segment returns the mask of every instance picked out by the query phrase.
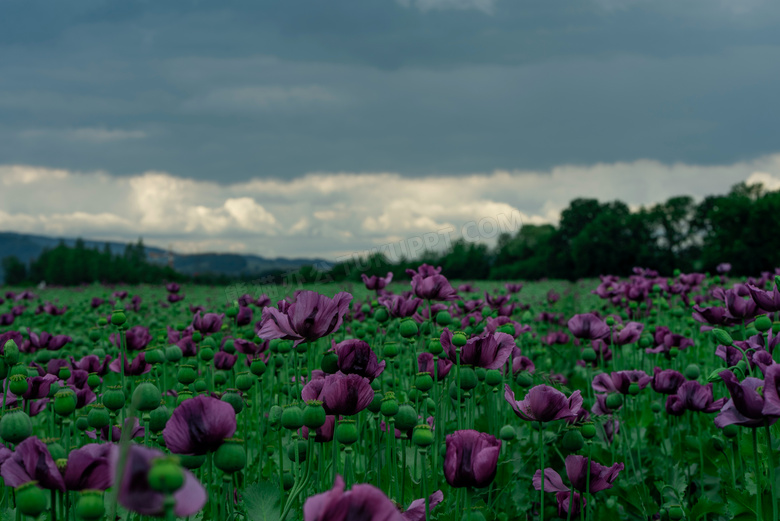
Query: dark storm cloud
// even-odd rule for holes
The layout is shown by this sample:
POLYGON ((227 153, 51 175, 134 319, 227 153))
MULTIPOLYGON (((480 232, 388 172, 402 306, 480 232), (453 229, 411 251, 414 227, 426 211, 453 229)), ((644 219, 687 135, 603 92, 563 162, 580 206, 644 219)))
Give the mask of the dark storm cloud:
POLYGON ((392 171, 411 176, 521 168, 544 169, 566 163, 587 164, 649 158, 665 162, 728 163, 778 151, 775 122, 780 114, 776 93, 780 85, 779 3, 759 0, 632 1, 628 0, 554 1, 466 0, 239 2, 121 2, 109 1, 51 2, 9 0, 0 5, 0 156, 3 162, 86 170, 98 169, 122 175, 160 169, 181 176, 230 182, 251 178, 299 176, 312 171, 392 171))

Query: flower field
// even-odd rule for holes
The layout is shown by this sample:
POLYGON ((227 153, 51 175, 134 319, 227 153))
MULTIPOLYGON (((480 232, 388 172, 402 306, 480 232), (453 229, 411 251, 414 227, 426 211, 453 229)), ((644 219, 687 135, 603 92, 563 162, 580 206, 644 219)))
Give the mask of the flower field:
POLYGON ((228 303, 225 288, 187 285, 26 289, 8 287, 0 296, 0 375, 3 379, 0 433, 1 519, 92 520, 168 519, 273 521, 646 520, 777 520, 778 512, 777 464, 780 369, 773 352, 780 341, 780 279, 767 272, 748 279, 729 278, 727 264, 717 274, 681 273, 666 276, 638 267, 629 278, 610 276, 576 282, 453 282, 438 268, 423 263, 404 280, 363 275, 363 283, 276 288, 278 294, 246 294, 228 303))

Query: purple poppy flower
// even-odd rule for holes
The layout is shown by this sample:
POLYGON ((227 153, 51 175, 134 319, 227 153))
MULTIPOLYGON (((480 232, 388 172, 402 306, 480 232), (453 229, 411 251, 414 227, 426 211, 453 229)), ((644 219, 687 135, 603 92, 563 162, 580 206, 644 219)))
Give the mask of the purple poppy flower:
POLYGON ((338 358, 338 366, 340 371, 345 374, 356 374, 366 378, 372 381, 384 371, 386 365, 386 361, 378 362, 377 356, 371 348, 368 343, 357 339, 349 339, 337 344, 333 339, 332 344, 338 358))
POLYGON ((239 311, 236 317, 236 325, 240 327, 248 325, 252 322, 253 312, 251 308, 244 306, 240 306, 239 311))
POLYGON ((199 312, 194 315, 192 325, 193 329, 198 331, 204 335, 218 332, 221 330, 224 314, 208 313, 202 316, 200 312, 199 312))
POLYGON ((625 325, 616 327, 612 334, 613 344, 621 346, 637 342, 643 332, 644 324, 632 321, 625 325))
POLYGON ((182 301, 185 297, 185 295, 183 294, 177 294, 169 293, 167 296, 167 301, 170 303, 174 303, 182 301))
POLYGON ((2 313, 4 314, 0 314, 0 326, 7 326, 12 325, 15 319, 15 316, 11 313, 2 313))
POLYGON ((27 379, 28 383, 28 390, 22 395, 26 399, 40 399, 48 397, 52 384, 58 382, 58 377, 51 374, 47 374, 43 376, 37 376, 27 379))
POLYGON ((91 490, 106 490, 112 486, 114 478, 114 472, 111 465, 112 454, 119 448, 110 442, 106 444, 87 444, 80 448, 71 451, 68 456, 67 465, 63 476, 66 489, 74 491, 91 490))
MULTIPOLYGON (((116 443, 120 443, 123 428, 118 425, 114 425, 112 426, 106 426, 102 427, 99 434, 101 440, 116 443)), ((145 429, 139 422, 138 418, 133 418, 132 422, 129 418, 125 420, 125 426, 131 428, 130 435, 130 439, 143 438, 145 434, 145 429)), ((86 435, 91 439, 97 439, 97 435, 96 432, 90 431, 86 431, 86 435)))
POLYGON ((732 371, 726 370, 719 373, 731 396, 714 420, 715 425, 721 428, 733 424, 750 427, 762 426, 766 422, 773 424, 778 418, 764 415, 763 411, 766 399, 757 390, 764 386, 764 380, 752 377, 747 377, 740 383, 732 371))
POLYGON ((549 304, 554 304, 560 300, 561 296, 560 294, 551 289, 551 290, 548 291, 546 295, 546 299, 549 304))
POLYGON ((46 332, 43 332, 39 335, 31 331, 30 328, 27 328, 29 336, 29 352, 34 352, 40 349, 45 349, 53 351, 60 350, 63 346, 72 341, 72 337, 65 335, 52 335, 46 332))
POLYGON ((507 283, 506 282, 505 287, 508 293, 512 294, 519 293, 522 289, 524 285, 521 283, 507 283))
POLYGON ((112 358, 109 354, 102 360, 96 355, 86 355, 76 362, 71 356, 71 366, 75 369, 86 371, 88 373, 96 373, 100 375, 105 375, 108 370, 108 366, 112 358))
MULTIPOLYGON (((509 358, 515 345, 514 340, 508 333, 491 333, 485 330, 481 335, 468 339, 467 344, 459 348, 460 352, 459 356, 461 365, 470 365, 487 369, 497 369, 503 366, 509 358)), ((452 343, 453 334, 449 329, 445 329, 440 336, 441 344, 450 361, 457 363, 458 359, 457 349, 452 343)))
POLYGON ((435 268, 427 264, 421 264, 417 270, 407 269, 406 272, 409 276, 419 275, 423 277, 429 277, 440 274, 442 270, 441 266, 435 268))
POLYGON ((176 283, 170 283, 166 284, 166 291, 170 293, 178 293, 180 290, 180 285, 176 283))
POLYGON ((592 414, 598 416, 602 416, 614 414, 614 412, 620 409, 622 405, 617 407, 616 409, 612 409, 606 405, 607 394, 595 394, 596 402, 593 406, 591 410, 592 414))
POLYGON ((345 484, 341 476, 337 476, 334 487, 329 491, 309 497, 303 505, 303 521, 404 521, 403 517, 394 504, 381 490, 371 485, 365 484, 354 485, 350 491, 344 491, 345 484))
POLYGON ((593 313, 574 315, 568 322, 568 328, 576 338, 592 340, 597 339, 602 339, 610 335, 610 327, 602 320, 593 313))
POLYGON ((685 376, 681 373, 672 369, 662 370, 658 367, 655 367, 651 386, 656 392, 669 395, 677 392, 677 390, 686 380, 685 376))
POLYGON ((731 271, 732 267, 733 266, 729 263, 724 262, 717 265, 716 269, 717 273, 721 274, 725 274, 731 271))
POLYGON ((303 387, 301 396, 304 401, 317 400, 323 402, 323 407, 327 414, 350 416, 356 414, 367 407, 374 398, 374 391, 371 387, 369 380, 357 374, 346 375, 340 372, 322 378, 312 380, 303 387))
POLYGON ((429 372, 434 379, 435 380, 441 380, 446 377, 454 365, 454 363, 444 358, 439 357, 437 365, 434 362, 434 358, 433 354, 427 352, 423 352, 418 355, 418 372, 429 372))
MULTIPOLYGON (((315 430, 315 434, 314 441, 321 443, 329 442, 333 440, 336 419, 334 415, 326 415, 326 420, 324 425, 315 430)), ((303 426, 302 429, 304 439, 308 439, 310 431, 308 427, 303 426)))
POLYGON ((415 295, 420 298, 428 300, 445 301, 457 299, 457 293, 445 276, 438 274, 427 276, 417 274, 412 277, 411 285, 415 295))
POLYGON ((233 355, 224 351, 217 351, 214 356, 213 363, 215 368, 219 370, 231 370, 235 364, 238 358, 237 355, 233 355))
POLYGON ((479 289, 471 284, 467 283, 458 286, 458 292, 461 293, 475 293, 479 291, 479 289))
POLYGON ((178 406, 174 410, 163 431, 163 436, 166 446, 172 453, 179 454, 198 455, 213 451, 219 448, 226 438, 233 436, 237 427, 235 411, 230 404, 209 396, 200 395, 186 400, 178 406))
POLYGON ((511 319, 505 316, 499 316, 494 318, 492 317, 487 318, 486 323, 486 329, 491 332, 496 332, 501 326, 510 326, 514 329, 514 333, 510 335, 516 339, 523 334, 531 331, 531 327, 527 325, 522 325, 518 322, 511 319))
MULTIPOLYGON (((565 460, 567 475, 574 489, 581 493, 588 492, 592 494, 604 490, 612 488, 614 482, 625 467, 624 463, 616 463, 610 467, 604 466, 583 456, 575 455, 568 455, 565 460)), ((544 473, 544 492, 565 492, 571 489, 565 486, 560 475, 551 468, 545 468, 544 473)), ((532 481, 536 490, 541 490, 542 486, 541 482, 542 470, 537 470, 532 481)))
POLYGON ((725 301, 727 310, 730 317, 739 320, 746 320, 754 317, 758 311, 758 306, 752 299, 746 299, 739 295, 738 290, 734 289, 725 290, 725 301))
POLYGON ((583 399, 579 390, 573 392, 568 399, 563 392, 546 385, 538 385, 530 389, 522 401, 516 401, 514 393, 508 384, 505 387, 505 398, 519 417, 528 421, 546 422, 576 417, 582 406, 583 399))
POLYGON ((488 486, 495 478, 501 445, 501 441, 491 435, 473 430, 460 430, 446 436, 446 452, 444 460, 444 474, 448 483, 455 488, 470 487, 482 488, 488 486))
MULTIPOLYGON (((144 349, 153 340, 148 328, 139 325, 129 328, 125 333, 127 349, 133 351, 139 351, 144 349)), ((120 337, 118 333, 114 333, 110 335, 110 340, 115 346, 119 347, 120 337)))
POLYGON ((111 295, 119 299, 120 300, 122 300, 128 296, 128 292, 123 290, 121 291, 116 291, 111 295))
MULTIPOLYGON (((421 498, 412 502, 402 514, 404 521, 426 521, 426 516, 425 499, 421 498)), ((441 490, 439 490, 428 497, 428 508, 430 512, 443 501, 443 494, 441 490)))
POLYGON ((562 345, 566 344, 571 340, 568 334, 561 331, 549 333, 541 338, 541 342, 546 345, 562 345))
MULTIPOLYGON (((124 358, 124 374, 127 376, 136 376, 147 373, 152 369, 152 365, 145 362, 145 353, 141 352, 130 363, 127 357, 124 358)), ((121 357, 112 361, 109 365, 110 370, 113 372, 119 373, 122 366, 120 360, 121 357)))
POLYGON ((0 474, 4 478, 6 486, 18 487, 31 481, 37 481, 39 486, 45 489, 65 491, 65 485, 61 474, 46 445, 35 436, 31 436, 19 443, 12 455, 0 466, 0 474))
POLYGON ((381 277, 374 275, 370 277, 366 276, 365 274, 361 274, 361 277, 365 285, 368 290, 381 290, 385 288, 393 279, 393 273, 389 271, 385 277, 381 277))
POLYGON ((90 304, 92 308, 96 308, 100 306, 105 302, 104 299, 97 297, 93 297, 91 300, 90 304))
POLYGON ((249 340, 241 339, 235 339, 234 345, 237 351, 252 357, 255 357, 267 351, 270 345, 269 341, 262 341, 259 343, 255 343, 249 340))
POLYGON ((522 356, 522 352, 518 347, 514 346, 512 352, 512 373, 515 374, 525 371, 533 374, 535 371, 535 366, 533 362, 528 357, 522 356))
POLYGON ((763 393, 764 397, 764 406, 761 412, 766 416, 776 418, 780 417, 780 365, 775 364, 768 367, 764 371, 765 377, 763 393))
POLYGON ((422 301, 420 298, 409 298, 398 295, 391 295, 379 297, 378 303, 386 307, 390 315, 394 318, 405 318, 413 316, 416 312, 422 301))
POLYGON ((677 416, 681 416, 687 409, 689 411, 711 413, 719 411, 726 402, 726 398, 724 398, 714 401, 713 396, 713 385, 710 383, 706 385, 702 385, 696 381, 687 381, 680 386, 676 393, 668 397, 666 403, 666 409, 669 414, 677 416))
MULTIPOLYGON (((165 512, 164 502, 165 498, 164 494, 154 491, 148 483, 148 475, 155 459, 164 458, 165 454, 161 451, 133 444, 130 448, 119 486, 118 502, 128 510, 149 516, 163 516, 165 512)), ((186 517, 194 515, 202 509, 208 499, 204 488, 189 470, 183 469, 184 477, 184 485, 172 495, 175 501, 174 514, 178 517, 186 517)), ((118 465, 118 451, 114 451, 115 455, 112 459, 112 469, 118 465)))
POLYGON ((592 388, 598 392, 618 392, 625 395, 629 393, 629 388, 630 384, 636 382, 640 389, 644 389, 647 385, 653 381, 653 377, 647 375, 644 371, 634 370, 613 372, 608 374, 604 373, 599 374, 592 380, 592 388))
POLYGON ((339 329, 348 310, 352 295, 345 292, 338 293, 332 299, 313 291, 301 291, 298 295, 296 302, 286 307, 285 311, 268 307, 263 310, 260 330, 256 332, 260 338, 267 339, 281 338, 295 341, 294 345, 304 342, 311 342, 329 335, 339 329))

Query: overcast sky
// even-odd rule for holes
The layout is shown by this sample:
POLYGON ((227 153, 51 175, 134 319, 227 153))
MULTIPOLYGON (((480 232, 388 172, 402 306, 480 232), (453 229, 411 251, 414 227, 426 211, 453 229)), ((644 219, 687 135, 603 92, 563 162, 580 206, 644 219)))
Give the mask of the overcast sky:
POLYGON ((124 240, 142 235, 148 243, 190 251, 241 251, 273 256, 333 256, 472 221, 515 213, 525 222, 553 221, 573 197, 620 198, 633 205, 648 204, 682 193, 700 197, 748 179, 780 180, 780 30, 780 1, 764 0, 298 0, 285 2, 81 0, 74 2, 3 0, 0 4, 0 230, 124 240))

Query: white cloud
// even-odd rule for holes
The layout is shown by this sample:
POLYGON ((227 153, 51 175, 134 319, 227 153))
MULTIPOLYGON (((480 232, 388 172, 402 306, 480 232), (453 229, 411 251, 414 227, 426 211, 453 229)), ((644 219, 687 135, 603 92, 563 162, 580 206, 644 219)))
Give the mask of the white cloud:
POLYGON ((424 12, 432 10, 445 10, 449 9, 460 10, 478 10, 488 14, 492 14, 494 9, 495 0, 396 0, 399 4, 405 7, 409 7, 413 5, 420 10, 424 12))
POLYGON ((194 112, 231 111, 264 111, 276 109, 282 109, 304 105, 312 105, 337 102, 340 98, 329 90, 317 85, 308 86, 259 86, 215 89, 203 95, 192 98, 183 103, 183 109, 194 112))
MULTIPOLYGON (((262 179, 227 185, 176 177, 164 172, 149 172, 129 177, 115 177, 103 172, 77 172, 20 165, 0 166, 0 229, 34 233, 132 241, 142 235, 148 244, 191 252, 220 251, 243 251, 269 256, 320 256, 332 259, 341 254, 414 239, 446 230, 454 238, 468 229, 472 238, 479 225, 520 219, 524 224, 555 222, 574 197, 596 198, 602 201, 620 199, 636 209, 683 193, 697 197, 727 192, 736 182, 762 182, 770 189, 780 189, 780 153, 741 163, 711 166, 680 164, 669 165, 650 160, 594 165, 565 165, 546 171, 503 170, 468 175, 410 178, 394 173, 315 172, 294 180, 262 179)), ((482 239, 495 240, 495 235, 482 235, 482 239)))
POLYGON ((99 144, 109 142, 139 139, 147 138, 147 133, 139 130, 114 129, 110 129, 99 127, 85 127, 87 128, 63 129, 34 129, 22 131, 19 135, 24 138, 36 138, 57 139, 91 143, 99 144))

